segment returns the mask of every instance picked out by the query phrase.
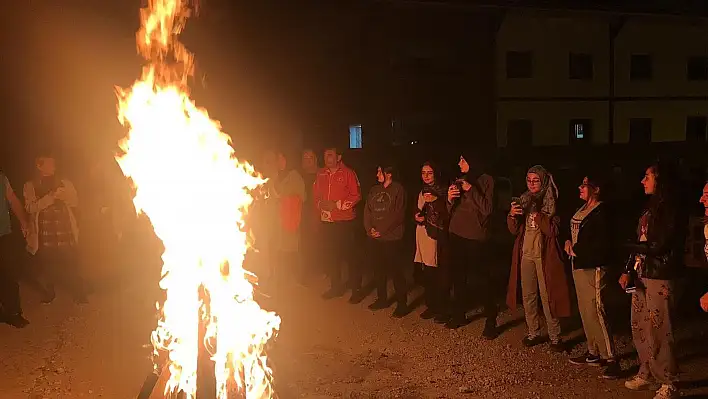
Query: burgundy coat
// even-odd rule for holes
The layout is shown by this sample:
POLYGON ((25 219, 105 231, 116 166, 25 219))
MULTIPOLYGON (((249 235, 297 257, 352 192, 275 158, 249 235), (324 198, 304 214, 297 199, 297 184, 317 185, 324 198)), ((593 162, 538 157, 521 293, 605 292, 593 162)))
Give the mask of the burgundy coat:
MULTIPOLYGON (((553 317, 570 317, 571 309, 568 284, 566 276, 565 267, 562 257, 562 251, 558 237, 560 219, 556 216, 552 217, 539 213, 537 220, 543 237, 542 246, 542 257, 544 276, 548 293, 550 310, 553 317)), ((516 309, 518 293, 520 288, 520 267, 522 256, 525 227, 525 219, 508 216, 507 223, 509 231, 516 236, 512 254, 511 269, 506 302, 510 309, 516 309)))

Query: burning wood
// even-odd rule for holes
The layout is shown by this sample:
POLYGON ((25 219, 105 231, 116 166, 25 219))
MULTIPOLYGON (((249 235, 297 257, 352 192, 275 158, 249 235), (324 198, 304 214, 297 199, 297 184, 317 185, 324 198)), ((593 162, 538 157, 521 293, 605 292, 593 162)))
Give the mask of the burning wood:
POLYGON ((254 286, 258 279, 242 268, 248 245, 243 219, 252 200, 250 192, 264 183, 264 179, 248 164, 235 159, 230 137, 220 131, 220 125, 190 99, 187 84, 193 73, 193 55, 177 39, 195 6, 187 0, 148 0, 148 6, 141 10, 141 27, 136 36, 139 52, 147 61, 141 77, 128 89, 118 89, 118 118, 130 130, 120 144, 123 153, 116 158, 124 174, 131 179, 135 189, 134 203, 138 212, 144 212, 150 219, 156 234, 164 243, 163 268, 160 286, 165 292, 165 302, 158 305, 161 317, 152 335, 152 343, 156 353, 165 351, 166 359, 151 398, 179 394, 189 399, 203 392, 204 375, 212 375, 215 383, 214 396, 223 399, 241 396, 248 398, 274 398, 271 373, 265 354, 266 344, 279 330, 280 318, 273 313, 262 310, 254 299, 254 286))

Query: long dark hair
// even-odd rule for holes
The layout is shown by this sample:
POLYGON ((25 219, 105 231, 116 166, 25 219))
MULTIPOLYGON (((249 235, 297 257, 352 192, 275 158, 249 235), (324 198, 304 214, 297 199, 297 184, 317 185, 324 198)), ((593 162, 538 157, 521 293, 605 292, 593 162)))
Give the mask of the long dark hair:
POLYGON ((392 181, 397 181, 398 179, 398 171, 395 165, 391 162, 380 162, 376 168, 380 168, 385 177, 386 174, 391 174, 392 176, 392 181))
POLYGON ((441 179, 441 175, 439 170, 437 166, 434 162, 430 161, 426 161, 421 165, 420 169, 422 172, 422 168, 426 166, 430 167, 433 171, 434 180, 431 185, 425 185, 424 183, 423 190, 424 192, 428 192, 437 196, 442 196, 446 195, 446 188, 440 184, 441 179))
POLYGON ((655 177, 655 189, 647 204, 647 209, 651 215, 656 215, 661 207, 666 206, 676 207, 679 195, 678 187, 679 185, 679 176, 675 167, 671 162, 659 160, 649 167, 655 177))
POLYGON ((611 188, 607 178, 603 174, 599 174, 592 172, 585 175, 584 178, 587 178, 588 186, 594 189, 597 189, 596 199, 599 201, 607 201, 611 196, 611 188))

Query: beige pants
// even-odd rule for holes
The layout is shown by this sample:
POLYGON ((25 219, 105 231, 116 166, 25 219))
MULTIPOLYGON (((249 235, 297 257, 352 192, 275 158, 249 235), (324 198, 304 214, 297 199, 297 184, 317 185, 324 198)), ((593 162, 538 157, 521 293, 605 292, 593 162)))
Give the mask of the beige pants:
POLYGON ((673 298, 673 285, 671 281, 647 279, 643 278, 638 286, 637 291, 632 294, 632 300, 631 323, 633 340, 639 356, 640 367, 638 375, 645 379, 653 379, 663 384, 673 384, 677 379, 677 365, 675 355, 671 315, 671 309, 673 298))
POLYGON ((605 277, 605 270, 601 268, 574 270, 573 275, 578 302, 579 309, 584 331, 587 341, 588 352, 592 355, 599 356, 603 359, 612 359, 616 356, 615 352, 614 341, 608 329, 608 325, 602 295, 606 286, 605 277))
POLYGON ((543 270, 542 260, 539 258, 534 258, 522 257, 520 268, 521 283, 523 304, 528 332, 528 337, 533 338, 539 336, 541 332, 538 310, 538 297, 540 296, 548 330, 548 335, 551 341, 557 341, 560 337, 561 329, 559 320, 552 317, 550 310, 548 294, 546 287, 543 270))

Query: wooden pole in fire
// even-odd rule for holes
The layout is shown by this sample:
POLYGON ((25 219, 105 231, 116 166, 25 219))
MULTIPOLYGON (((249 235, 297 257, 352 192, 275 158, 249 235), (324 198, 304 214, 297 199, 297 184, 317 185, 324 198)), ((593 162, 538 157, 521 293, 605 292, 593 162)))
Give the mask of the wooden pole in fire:
MULTIPOLYGON (((216 388, 215 365, 208 350, 206 338, 207 322, 200 317, 199 321, 198 332, 199 346, 197 364, 197 386, 196 399, 216 399, 216 388)), ((210 297, 202 284, 199 289, 199 296, 207 311, 207 315, 210 305, 210 297)))

